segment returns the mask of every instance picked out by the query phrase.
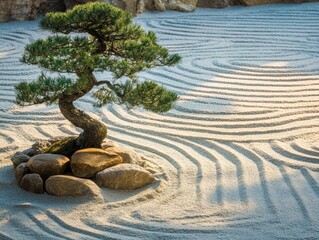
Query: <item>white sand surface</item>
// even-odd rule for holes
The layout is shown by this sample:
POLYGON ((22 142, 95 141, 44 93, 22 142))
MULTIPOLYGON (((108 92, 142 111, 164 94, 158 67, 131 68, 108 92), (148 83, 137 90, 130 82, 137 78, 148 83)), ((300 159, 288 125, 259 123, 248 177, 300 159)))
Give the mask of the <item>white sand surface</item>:
POLYGON ((192 13, 146 13, 136 17, 136 22, 158 33, 160 42, 173 52, 183 55, 183 62, 173 68, 158 68, 141 74, 142 79, 156 80, 179 94, 180 99, 172 111, 162 115, 151 113, 138 109, 128 111, 116 105, 95 109, 91 106, 92 99, 87 95, 77 105, 101 120, 109 127, 109 139, 138 150, 157 170, 157 177, 160 181, 146 188, 132 192, 103 190, 103 199, 97 200, 57 198, 46 194, 38 195, 27 193, 16 186, 9 158, 14 152, 27 148, 38 139, 45 139, 56 136, 74 134, 79 132, 62 117, 57 107, 41 105, 23 108, 14 104, 14 84, 35 79, 40 71, 37 67, 19 63, 25 44, 45 35, 37 26, 38 21, 0 24, 0 239, 226 239, 319 239, 319 3, 249 7, 237 7, 219 10, 215 9, 199 9, 192 13))

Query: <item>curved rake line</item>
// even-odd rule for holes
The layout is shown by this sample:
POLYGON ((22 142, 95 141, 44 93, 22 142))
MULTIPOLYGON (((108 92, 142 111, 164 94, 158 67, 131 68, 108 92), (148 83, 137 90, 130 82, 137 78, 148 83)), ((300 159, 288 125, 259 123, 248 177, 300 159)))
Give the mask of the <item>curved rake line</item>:
POLYGON ((244 178, 244 170, 241 162, 236 155, 235 155, 221 146, 216 142, 212 143, 214 142, 207 140, 201 140, 203 141, 205 145, 209 145, 209 146, 220 154, 224 156, 226 160, 232 163, 236 168, 236 173, 238 185, 239 196, 242 203, 248 203, 248 197, 247 190, 244 178))
MULTIPOLYGON (((144 135, 143 137, 152 141, 156 141, 157 143, 161 143, 162 145, 171 146, 169 147, 176 150, 187 158, 196 166, 198 170, 196 176, 196 178, 199 183, 202 181, 203 175, 203 170, 201 166, 197 160, 180 147, 175 145, 171 143, 166 142, 163 140, 159 140, 157 137, 156 139, 152 137, 146 136, 144 135)), ((202 198, 202 193, 199 184, 196 184, 196 189, 197 201, 200 202, 202 198)), ((131 122, 131 120, 124 117, 125 116, 120 115, 116 112, 112 111, 113 115, 118 118, 126 122, 131 122)), ((173 137, 168 135, 164 136, 160 133, 156 133, 156 136, 160 137, 164 139, 171 139, 171 141, 175 141, 178 139, 173 137)), ((152 133, 150 132, 145 132, 145 134, 149 135, 152 133)))
POLYGON ((33 222, 42 230, 46 233, 51 235, 55 237, 58 237, 62 239, 67 239, 72 240, 72 238, 68 237, 67 236, 54 231, 49 227, 40 221, 32 214, 30 212, 26 212, 26 214, 32 222, 33 222))
POLYGON ((295 199, 296 200, 301 211, 301 213, 304 218, 307 222, 311 222, 311 218, 310 217, 307 209, 302 199, 293 185, 291 181, 288 173, 287 173, 285 168, 284 165, 280 165, 279 168, 280 171, 283 177, 283 179, 286 184, 289 188, 292 195, 295 199))
POLYGON ((319 186, 317 182, 314 177, 310 174, 310 170, 306 168, 302 168, 301 171, 302 174, 309 185, 313 191, 317 196, 319 199, 319 186))
POLYGON ((81 234, 87 237, 91 237, 97 239, 106 239, 115 240, 119 238, 112 237, 107 235, 107 233, 103 234, 95 233, 88 230, 82 229, 78 227, 76 227, 67 223, 63 220, 55 215, 49 210, 47 210, 43 212, 53 221, 64 229, 66 229, 72 232, 77 232, 75 233, 81 234))
POLYGON ((263 161, 258 155, 253 152, 246 149, 238 144, 234 143, 228 143, 229 146, 232 147, 238 151, 245 156, 254 163, 257 167, 263 193, 265 200, 266 205, 269 211, 273 214, 278 218, 278 211, 272 199, 271 200, 270 192, 268 186, 268 182, 266 178, 265 171, 265 169, 263 161))

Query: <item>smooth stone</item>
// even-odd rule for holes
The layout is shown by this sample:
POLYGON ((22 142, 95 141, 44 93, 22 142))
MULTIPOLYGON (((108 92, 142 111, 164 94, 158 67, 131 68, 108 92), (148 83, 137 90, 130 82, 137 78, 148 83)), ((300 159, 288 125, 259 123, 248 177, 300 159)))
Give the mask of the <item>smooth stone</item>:
POLYGON ((110 147, 106 149, 105 150, 110 153, 118 154, 122 159, 122 163, 125 163, 138 164, 138 165, 142 163, 143 161, 141 158, 135 151, 125 147, 119 146, 113 146, 115 147, 110 147))
POLYGON ((122 164, 109 168, 97 173, 96 177, 96 181, 98 186, 113 189, 131 190, 149 185, 151 183, 155 180, 154 176, 149 172, 143 168, 137 165, 129 164, 122 164))
POLYGON ((109 167, 122 163, 122 159, 119 155, 114 153, 110 153, 102 149, 94 148, 86 148, 88 149, 83 149, 76 152, 72 155, 71 160, 71 169, 74 175, 78 177, 89 178, 94 177, 96 173, 101 171, 109 167))
POLYGON ((33 174, 34 173, 38 173, 43 179, 47 179, 49 177, 53 175, 59 175, 64 173, 69 165, 70 161, 69 158, 66 157, 62 155, 56 154, 38 154, 30 159, 27 164, 27 166, 33 174))
POLYGON ((45 188, 48 194, 54 195, 60 197, 65 197, 90 196, 101 196, 100 188, 92 181, 87 179, 78 178, 73 176, 59 175, 54 175, 56 176, 52 176, 46 180, 45 184, 45 188))

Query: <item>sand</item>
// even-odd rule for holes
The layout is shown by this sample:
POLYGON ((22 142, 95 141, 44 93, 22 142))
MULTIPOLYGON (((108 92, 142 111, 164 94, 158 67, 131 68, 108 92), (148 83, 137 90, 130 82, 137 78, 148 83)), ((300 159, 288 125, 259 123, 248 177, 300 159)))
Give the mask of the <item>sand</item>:
POLYGON ((86 95, 77 105, 108 125, 110 139, 138 151, 156 171, 157 182, 148 187, 131 192, 103 190, 103 197, 99 199, 71 199, 27 193, 16 186, 9 157, 15 152, 27 148, 37 140, 58 136, 80 133, 62 117, 57 107, 41 105, 22 108, 14 104, 14 84, 24 80, 31 81, 41 72, 37 67, 19 63, 25 44, 46 34, 37 28, 38 21, 0 24, 0 239, 317 239, 319 235, 319 23, 319 3, 299 4, 250 7, 237 7, 219 10, 215 9, 199 9, 192 13, 167 12, 163 13, 146 13, 137 17, 135 21, 147 29, 157 31, 161 44, 183 56, 183 61, 174 68, 165 67, 154 69, 141 74, 141 79, 156 80, 179 94, 180 98, 173 110, 164 114, 156 114, 137 109, 128 111, 123 107, 114 105, 95 110, 91 105, 92 99, 86 95))

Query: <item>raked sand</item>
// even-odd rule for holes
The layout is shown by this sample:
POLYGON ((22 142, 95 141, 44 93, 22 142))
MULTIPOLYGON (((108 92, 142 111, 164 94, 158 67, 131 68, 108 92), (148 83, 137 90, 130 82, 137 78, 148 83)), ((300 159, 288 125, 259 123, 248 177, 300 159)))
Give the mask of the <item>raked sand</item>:
POLYGON ((111 191, 103 188, 103 199, 88 201, 84 199, 62 199, 47 195, 36 195, 25 192, 16 186, 9 158, 14 152, 27 148, 37 140, 63 135, 75 134, 79 132, 61 116, 57 107, 41 105, 22 108, 14 104, 14 84, 24 80, 34 80, 40 71, 37 67, 19 63, 25 44, 45 35, 37 26, 38 21, 0 24, 0 239, 198 239, 319 239, 319 3, 296 5, 278 5, 221 9, 199 9, 192 13, 146 13, 137 17, 136 21, 147 29, 157 32, 161 43, 173 52, 183 55, 183 62, 172 68, 158 68, 141 74, 141 78, 156 80, 179 94, 180 98, 173 110, 163 115, 151 113, 138 109, 128 111, 116 104, 95 110, 91 105, 92 99, 87 95, 77 105, 108 125, 110 139, 139 151, 155 170, 159 181, 144 189, 131 192, 111 191))

